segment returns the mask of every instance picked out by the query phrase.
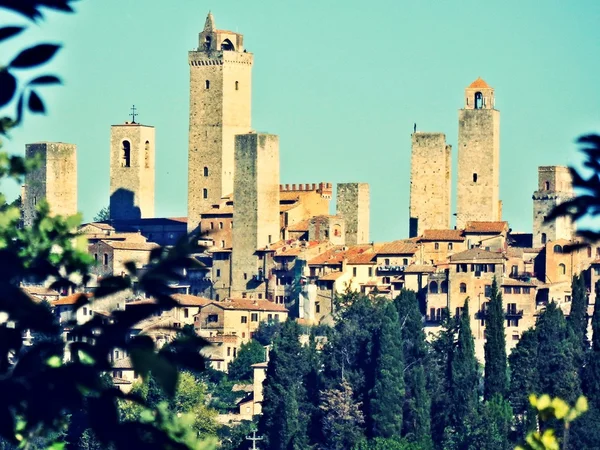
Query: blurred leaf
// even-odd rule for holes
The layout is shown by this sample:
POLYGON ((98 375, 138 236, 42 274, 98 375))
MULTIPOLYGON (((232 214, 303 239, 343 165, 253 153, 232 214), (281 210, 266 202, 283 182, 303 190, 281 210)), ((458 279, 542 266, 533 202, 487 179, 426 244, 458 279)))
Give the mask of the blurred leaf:
POLYGON ((17 81, 15 77, 6 68, 1 70, 0 71, 0 107, 5 105, 9 103, 13 97, 17 89, 17 81))
POLYGON ((30 111, 37 113, 43 113, 45 112, 45 108, 43 103, 40 97, 39 97, 35 91, 31 91, 29 96, 28 107, 30 111))
POLYGON ((30 68, 43 64, 49 61, 56 53, 60 49, 60 45, 52 44, 39 44, 32 47, 25 49, 10 62, 9 66, 13 68, 23 69, 30 68))
POLYGON ((35 78, 28 83, 30 85, 42 85, 57 84, 61 84, 61 80, 57 77, 53 75, 45 75, 35 78))
POLYGON ((25 27, 15 26, 8 26, 6 27, 0 28, 0 41, 8 39, 24 31, 25 27))

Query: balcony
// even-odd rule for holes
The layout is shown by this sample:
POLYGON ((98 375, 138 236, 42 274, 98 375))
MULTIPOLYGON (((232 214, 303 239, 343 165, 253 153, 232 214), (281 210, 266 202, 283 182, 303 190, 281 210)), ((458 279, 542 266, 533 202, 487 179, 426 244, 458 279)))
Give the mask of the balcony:
POLYGON ((531 279, 536 278, 536 274, 532 272, 511 272, 509 275, 510 278, 522 281, 529 282, 531 279))
POLYGON ((272 266, 272 270, 275 271, 287 271, 292 269, 293 266, 294 265, 286 262, 281 262, 283 263, 276 263, 272 266))
POLYGON ((524 314, 524 310, 520 310, 512 309, 507 309, 505 313, 505 317, 508 319, 518 319, 522 318, 524 314))
POLYGON ((385 272, 387 273, 392 272, 396 273, 397 272, 403 272, 406 266, 402 265, 379 265, 381 266, 377 266, 377 271, 380 272, 385 272))

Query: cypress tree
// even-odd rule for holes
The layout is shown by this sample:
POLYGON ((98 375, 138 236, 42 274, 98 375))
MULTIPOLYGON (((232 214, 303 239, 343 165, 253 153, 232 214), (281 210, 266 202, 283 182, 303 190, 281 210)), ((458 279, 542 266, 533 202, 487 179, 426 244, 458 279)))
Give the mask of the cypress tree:
POLYGON ((588 301, 585 283, 583 275, 574 275, 572 281, 572 298, 570 314, 569 313, 568 322, 574 334, 575 339, 582 351, 585 351, 589 346, 587 339, 587 305, 588 301))
POLYGON ((596 285, 596 295, 593 315, 592 320, 592 347, 587 359, 587 363, 582 373, 582 388, 590 403, 597 408, 600 408, 600 303, 600 281, 596 285))
POLYGON ((478 368, 474 350, 474 341, 471 329, 468 303, 470 303, 468 297, 465 301, 460 320, 458 332, 458 339, 455 352, 452 359, 451 372, 451 419, 453 427, 460 435, 465 430, 465 426, 476 414, 478 399, 478 368))
POLYGON ((295 322, 290 320, 283 324, 280 333, 273 343, 263 391, 262 415, 259 422, 259 431, 265 438, 267 448, 275 450, 299 449, 307 447, 307 417, 303 412, 306 393, 302 382, 306 372, 305 353, 299 342, 299 325, 295 322))
POLYGON ((576 363, 576 357, 577 351, 572 332, 567 323, 562 312, 552 301, 538 318, 536 325, 538 340, 538 351, 537 366, 540 383, 539 387, 540 391, 553 397, 560 397, 573 405, 580 393, 579 368, 576 363))
POLYGON ((374 337, 374 345, 375 367, 373 388, 369 392, 369 413, 368 421, 370 437, 376 437, 389 438, 401 436, 403 406, 405 390, 403 368, 404 370, 402 334, 398 319, 398 314, 395 305, 389 302, 383 306, 383 314, 381 327, 374 337))
POLYGON ((496 394, 503 398, 507 395, 508 383, 507 358, 506 350, 505 327, 505 316, 502 301, 502 296, 498 288, 496 278, 494 277, 491 290, 491 296, 487 310, 486 327, 486 341, 484 346, 485 360, 484 385, 484 400, 491 400, 496 394))
POLYGON ((425 374, 425 365, 428 353, 422 319, 416 294, 409 290, 402 290, 395 302, 399 317, 402 332, 404 361, 405 367, 404 375, 405 389, 405 398, 403 410, 403 427, 402 435, 412 442, 418 443, 420 448, 425 449, 432 447, 431 434, 431 401, 427 386, 427 378, 425 374))

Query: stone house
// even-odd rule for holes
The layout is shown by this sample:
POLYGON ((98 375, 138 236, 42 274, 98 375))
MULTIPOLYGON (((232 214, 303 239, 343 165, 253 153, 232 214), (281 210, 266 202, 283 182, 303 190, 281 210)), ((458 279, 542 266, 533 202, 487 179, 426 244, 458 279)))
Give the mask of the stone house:
POLYGON ((128 273, 125 267, 125 263, 134 261, 136 265, 139 269, 148 264, 150 257, 150 252, 155 249, 159 248, 159 244, 144 242, 116 241, 106 240, 101 240, 97 242, 89 245, 89 253, 92 254, 96 263, 92 268, 92 273, 99 278, 111 276, 122 276, 128 273))

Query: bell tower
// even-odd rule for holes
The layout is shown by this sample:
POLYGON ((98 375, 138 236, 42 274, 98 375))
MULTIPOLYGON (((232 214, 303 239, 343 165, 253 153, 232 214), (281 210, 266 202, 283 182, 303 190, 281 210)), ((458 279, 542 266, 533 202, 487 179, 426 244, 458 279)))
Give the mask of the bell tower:
POLYGON ((198 226, 201 213, 220 202, 221 198, 233 193, 233 184, 235 135, 248 133, 251 129, 251 73, 254 56, 243 48, 243 35, 234 32, 216 29, 213 15, 208 13, 203 31, 199 35, 198 48, 188 53, 188 61, 190 69, 190 97, 188 167, 188 231, 194 231, 198 226))
POLYGON ((501 203, 499 197, 499 151, 500 113, 495 108, 494 89, 487 84, 483 79, 478 78, 465 89, 465 107, 459 111, 458 149, 457 211, 456 228, 464 228, 468 221, 501 221, 501 203))

